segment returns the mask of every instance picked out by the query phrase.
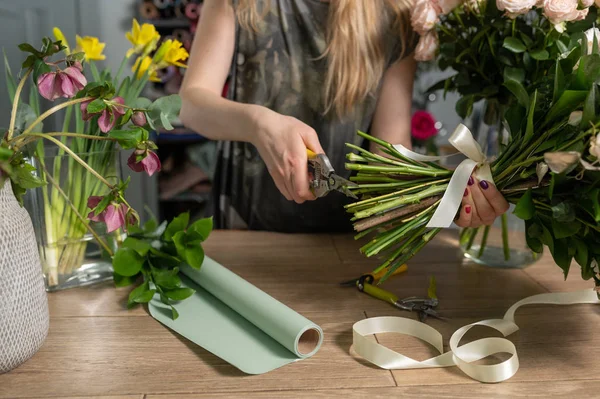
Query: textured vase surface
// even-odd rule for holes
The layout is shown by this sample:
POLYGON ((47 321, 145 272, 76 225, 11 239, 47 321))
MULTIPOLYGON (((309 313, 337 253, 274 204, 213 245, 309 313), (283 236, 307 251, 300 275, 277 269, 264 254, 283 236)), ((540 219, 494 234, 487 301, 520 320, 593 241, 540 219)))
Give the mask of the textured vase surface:
POLYGON ((0 373, 14 369, 32 357, 41 347, 47 335, 49 326, 49 310, 38 249, 31 219, 25 208, 21 207, 14 196, 10 182, 6 181, 0 192, 0 373))

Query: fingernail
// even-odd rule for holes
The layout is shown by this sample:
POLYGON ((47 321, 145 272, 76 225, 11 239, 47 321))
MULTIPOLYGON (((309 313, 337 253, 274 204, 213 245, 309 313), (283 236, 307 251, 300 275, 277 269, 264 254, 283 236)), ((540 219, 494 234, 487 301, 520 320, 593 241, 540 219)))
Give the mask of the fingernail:
POLYGON ((470 186, 474 184, 474 180, 472 176, 470 176, 468 181, 468 185, 470 186))
POLYGON ((471 212, 471 206, 466 206, 465 208, 465 212, 468 214, 472 213, 471 212))
POLYGON ((468 196, 468 189, 465 189, 464 193, 464 197, 468 196))
POLYGON ((480 186, 484 189, 488 189, 489 187, 489 183, 487 181, 483 180, 481 180, 479 184, 480 184, 480 186))

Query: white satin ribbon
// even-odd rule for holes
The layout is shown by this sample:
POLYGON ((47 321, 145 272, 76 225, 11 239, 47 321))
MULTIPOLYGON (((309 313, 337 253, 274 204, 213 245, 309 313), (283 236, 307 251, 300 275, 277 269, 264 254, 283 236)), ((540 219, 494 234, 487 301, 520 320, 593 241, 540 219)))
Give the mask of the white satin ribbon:
POLYGON ((480 180, 485 180, 494 185, 494 183, 491 171, 481 147, 473 137, 469 129, 463 123, 459 125, 449 139, 450 144, 454 146, 459 152, 448 156, 429 156, 416 153, 399 144, 392 146, 403 155, 411 159, 418 161, 435 162, 461 153, 468 157, 455 169, 446 191, 434 214, 427 225, 428 228, 448 228, 453 222, 462 200, 463 195, 468 183, 469 178, 475 169, 475 176, 480 180))
POLYGON ((414 369, 456 366, 470 377, 481 382, 492 383, 505 381, 515 375, 519 367, 519 362, 515 345, 506 338, 490 337, 481 339, 459 346, 460 340, 471 328, 478 325, 490 327, 502 333, 504 337, 516 332, 519 328, 514 321, 514 314, 519 307, 530 304, 549 304, 560 305, 583 304, 600 304, 597 294, 593 289, 574 292, 541 294, 528 297, 516 303, 508 309, 503 319, 489 319, 467 325, 454 332, 449 341, 449 352, 443 353, 442 336, 436 329, 418 321, 402 317, 378 317, 366 319, 355 323, 353 327, 353 349, 355 353, 372 363, 384 369, 414 369), (440 355, 423 361, 418 361, 398 353, 366 337, 381 333, 398 333, 412 336, 421 339, 436 348, 440 355), (512 355, 509 359, 494 365, 476 365, 471 363, 497 353, 508 353, 512 355))

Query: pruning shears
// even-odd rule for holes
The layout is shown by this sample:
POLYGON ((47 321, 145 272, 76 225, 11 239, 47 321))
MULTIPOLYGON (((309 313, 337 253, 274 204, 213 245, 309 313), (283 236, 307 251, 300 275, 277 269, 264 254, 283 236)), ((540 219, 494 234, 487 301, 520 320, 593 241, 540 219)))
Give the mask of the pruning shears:
POLYGON ((336 173, 330 162, 329 158, 324 154, 317 154, 307 148, 307 155, 308 159, 309 171, 312 172, 312 179, 309 184, 312 192, 317 198, 324 197, 330 192, 334 190, 338 191, 351 198, 357 199, 357 197, 348 187, 356 186, 356 183, 350 181, 336 174, 336 173))

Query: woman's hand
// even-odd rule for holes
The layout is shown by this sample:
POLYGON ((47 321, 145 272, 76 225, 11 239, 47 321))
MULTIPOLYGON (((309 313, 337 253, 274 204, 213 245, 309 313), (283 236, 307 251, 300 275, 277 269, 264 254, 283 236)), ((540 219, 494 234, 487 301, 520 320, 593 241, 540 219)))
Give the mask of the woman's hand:
POLYGON ((482 225, 491 225, 497 217, 505 213, 509 208, 509 204, 495 186, 489 182, 484 180, 479 181, 475 177, 471 176, 464 194, 459 218, 454 222, 459 226, 464 228, 469 227, 478 227, 482 225))
POLYGON ((269 171, 279 191, 289 200, 293 200, 299 204, 316 198, 309 189, 307 162, 307 148, 318 154, 324 152, 314 129, 295 118, 278 114, 265 108, 256 117, 257 125, 251 141, 257 148, 269 171))

